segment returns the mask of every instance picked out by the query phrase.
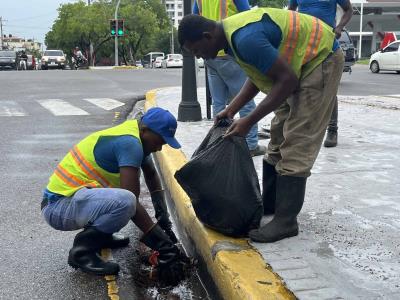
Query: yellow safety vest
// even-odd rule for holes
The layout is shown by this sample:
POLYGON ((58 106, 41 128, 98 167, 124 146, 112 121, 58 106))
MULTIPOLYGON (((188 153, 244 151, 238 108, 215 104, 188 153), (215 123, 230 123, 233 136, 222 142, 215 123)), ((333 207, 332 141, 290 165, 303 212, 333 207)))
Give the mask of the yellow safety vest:
MULTIPOLYGON (((226 18, 239 13, 233 0, 196 0, 198 7, 199 11, 199 15, 212 20, 216 21, 220 21, 226 18)), ((226 54, 224 50, 220 50, 216 56, 225 56, 226 54)))
POLYGON ((101 188, 120 187, 120 173, 112 173, 105 170, 97 164, 94 155, 94 149, 100 137, 109 136, 113 136, 130 135, 135 137, 140 141, 139 127, 137 120, 129 120, 117 126, 96 132, 91 134, 74 146, 58 165, 56 169, 50 178, 47 187, 48 191, 68 197, 73 195, 76 191, 84 187, 101 188))
POLYGON ((306 77, 309 74, 332 53, 332 49, 335 37, 331 27, 320 20, 314 17, 289 10, 276 9, 272 8, 260 8, 251 10, 226 18, 222 22, 227 39, 238 63, 252 81, 259 89, 265 93, 269 92, 272 86, 272 81, 255 67, 242 61, 238 56, 232 46, 232 37, 235 31, 251 23, 259 22, 266 13, 280 28, 282 33, 282 39, 279 48, 280 57, 285 59, 292 68, 299 79, 306 77))

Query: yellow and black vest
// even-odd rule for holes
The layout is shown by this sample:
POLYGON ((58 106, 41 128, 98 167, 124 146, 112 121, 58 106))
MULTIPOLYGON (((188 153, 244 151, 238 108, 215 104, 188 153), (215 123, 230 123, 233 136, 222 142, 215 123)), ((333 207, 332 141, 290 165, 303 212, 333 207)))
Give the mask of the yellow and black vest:
POLYGON ((72 196, 76 191, 84 187, 91 187, 95 188, 100 187, 105 188, 116 187, 120 187, 120 173, 112 173, 103 169, 96 163, 94 155, 94 149, 96 144, 100 137, 109 136, 131 135, 135 137, 140 141, 139 127, 137 120, 129 120, 117 126, 96 132, 91 134, 74 146, 58 165, 56 169, 50 178, 47 188, 50 192, 62 195, 68 197, 72 196))
POLYGON ((272 8, 259 8, 237 14, 223 20, 222 22, 226 37, 238 63, 246 73, 251 80, 259 89, 265 93, 269 92, 272 86, 271 80, 264 74, 259 71, 253 66, 244 62, 238 57, 232 44, 232 37, 235 31, 251 23, 259 22, 266 13, 280 28, 282 33, 282 39, 279 48, 280 57, 284 58, 293 69, 296 75, 299 79, 303 78, 309 74, 332 53, 332 49, 335 37, 331 27, 320 20, 314 17, 289 10, 276 9, 272 8))

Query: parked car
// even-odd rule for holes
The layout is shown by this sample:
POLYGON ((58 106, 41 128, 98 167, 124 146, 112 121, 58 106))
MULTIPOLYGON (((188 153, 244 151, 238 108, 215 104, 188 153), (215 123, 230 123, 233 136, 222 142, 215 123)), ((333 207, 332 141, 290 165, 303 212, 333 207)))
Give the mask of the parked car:
POLYGON ((143 68, 143 65, 141 60, 137 60, 135 63, 135 66, 139 68, 143 68))
POLYGON ((163 57, 159 56, 161 57, 158 57, 154 60, 153 65, 154 68, 161 68, 162 66, 163 57))
POLYGON ((347 30, 342 30, 342 32, 341 36, 338 40, 341 48, 343 52, 345 59, 344 67, 343 72, 347 72, 351 73, 352 69, 351 68, 355 63, 356 60, 355 55, 355 48, 350 36, 347 30))
POLYGON ((183 56, 180 54, 167 54, 166 58, 162 61, 162 66, 163 68, 178 67, 182 67, 183 65, 183 56))
POLYGON ((372 73, 378 73, 382 70, 389 71, 395 71, 400 75, 400 40, 396 40, 388 45, 384 48, 373 54, 372 55, 369 62, 369 66, 372 73))
POLYGON ((17 53, 16 51, 8 50, 3 50, 1 51, 0 52, 0 68, 14 69, 15 71, 17 68, 17 53))
POLYGON ((41 68, 42 70, 46 70, 50 68, 54 68, 65 69, 66 63, 66 59, 65 55, 62 50, 46 50, 43 54, 41 61, 41 68))

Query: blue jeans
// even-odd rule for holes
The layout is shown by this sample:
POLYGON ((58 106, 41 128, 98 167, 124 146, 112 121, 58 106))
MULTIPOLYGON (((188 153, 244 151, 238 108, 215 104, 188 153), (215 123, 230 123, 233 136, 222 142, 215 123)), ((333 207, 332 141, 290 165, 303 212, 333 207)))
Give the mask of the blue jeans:
MULTIPOLYGON (((231 56, 228 55, 223 57, 219 57, 212 59, 206 61, 210 91, 212 99, 213 109, 213 115, 215 116, 224 109, 235 96, 239 93, 247 78, 246 74, 244 72, 231 56)), ((257 135, 258 127, 256 123, 249 132, 246 138, 249 149, 252 150, 256 148, 258 143, 258 139, 257 135)), ((243 106, 239 112, 240 117, 244 117, 251 113, 256 107, 254 100, 253 99, 243 106)))
POLYGON ((88 225, 92 226, 104 233, 113 233, 118 231, 124 227, 135 214, 136 210, 136 198, 134 194, 128 190, 115 188, 82 188, 75 193, 72 197, 63 197, 55 201, 49 201, 48 205, 42 210, 42 214, 47 223, 55 229, 65 231, 70 231, 83 228, 88 225))

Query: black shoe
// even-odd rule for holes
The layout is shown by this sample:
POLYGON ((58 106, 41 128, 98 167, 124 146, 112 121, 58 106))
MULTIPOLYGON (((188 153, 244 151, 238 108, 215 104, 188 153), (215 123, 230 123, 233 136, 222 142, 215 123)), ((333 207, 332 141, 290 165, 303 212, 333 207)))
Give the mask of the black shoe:
POLYGON ((277 173, 274 166, 271 165, 264 160, 263 161, 263 172, 262 183, 263 189, 262 194, 264 213, 264 215, 268 215, 276 213, 275 212, 276 190, 276 179, 277 173))
POLYGON ((104 241, 110 235, 99 231, 92 227, 88 227, 76 235, 73 246, 69 252, 68 263, 70 266, 76 269, 80 269, 86 273, 98 275, 116 275, 119 271, 119 265, 116 263, 103 261, 97 252, 104 246, 104 241))
POLYGON ((298 229, 297 216, 301 209, 304 201, 306 182, 307 178, 299 177, 277 175, 276 184, 276 206, 275 215, 272 221, 258 229, 252 230, 249 233, 249 237, 254 241, 258 242, 271 243, 286 238, 298 235, 298 229))
POLYGON ((326 138, 324 142, 324 147, 336 147, 337 145, 337 135, 338 137, 337 131, 328 130, 326 138))
POLYGON ((266 153, 267 149, 266 147, 261 145, 257 145, 255 149, 251 150, 250 149, 250 153, 252 157, 256 156, 263 155, 266 153))

